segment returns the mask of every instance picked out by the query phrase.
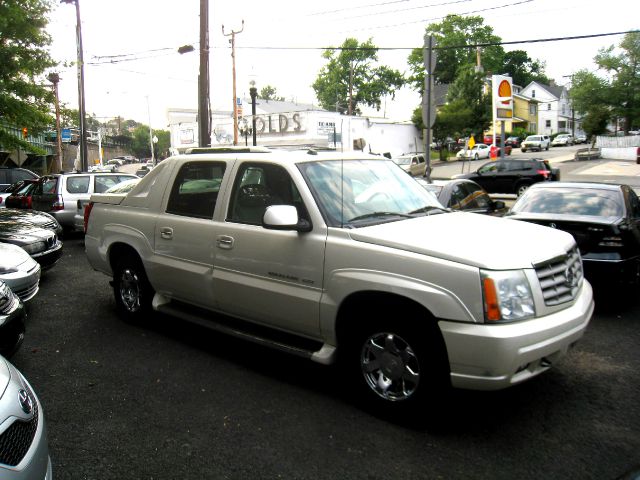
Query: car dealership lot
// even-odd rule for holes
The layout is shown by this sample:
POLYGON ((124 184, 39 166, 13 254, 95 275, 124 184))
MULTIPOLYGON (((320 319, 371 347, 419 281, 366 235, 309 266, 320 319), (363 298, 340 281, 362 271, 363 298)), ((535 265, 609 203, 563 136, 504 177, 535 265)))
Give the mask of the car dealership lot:
POLYGON ((56 267, 43 276, 40 294, 30 303, 25 342, 12 360, 38 392, 47 416, 48 432, 55 478, 181 479, 222 478, 574 478, 613 479, 640 462, 640 407, 637 403, 640 354, 640 302, 618 292, 596 292, 596 313, 584 337, 562 363, 531 382, 500 392, 456 392, 448 409, 438 413, 443 425, 414 428, 389 422, 367 413, 350 400, 333 369, 156 315, 148 326, 125 325, 116 315, 112 291, 105 276, 91 271, 84 256, 82 237, 65 238, 65 254, 56 267))

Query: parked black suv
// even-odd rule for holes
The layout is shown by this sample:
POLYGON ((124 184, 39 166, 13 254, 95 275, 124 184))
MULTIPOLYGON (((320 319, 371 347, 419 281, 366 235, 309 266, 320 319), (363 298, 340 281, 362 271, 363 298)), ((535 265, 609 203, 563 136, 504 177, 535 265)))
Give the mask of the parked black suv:
POLYGON ((456 175, 455 178, 465 178, 470 179, 478 183, 489 193, 517 194, 519 196, 532 184, 543 181, 558 180, 560 176, 559 169, 552 169, 548 160, 534 158, 525 160, 510 159, 491 161, 481 166, 477 171, 466 174, 456 175))
POLYGON ((0 169, 0 191, 5 191, 11 185, 21 180, 30 179, 37 179, 39 176, 33 172, 27 169, 16 167, 10 167, 2 166, 0 169))

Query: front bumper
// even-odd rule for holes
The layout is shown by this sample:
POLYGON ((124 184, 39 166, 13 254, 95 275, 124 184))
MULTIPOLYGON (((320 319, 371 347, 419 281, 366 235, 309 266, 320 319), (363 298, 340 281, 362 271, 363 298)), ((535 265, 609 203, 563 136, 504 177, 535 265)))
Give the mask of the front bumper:
POLYGON ((478 390, 498 390, 523 382, 549 369, 551 365, 564 356, 570 348, 583 336, 594 310, 593 293, 591 285, 586 281, 572 306, 547 316, 521 322, 491 325, 483 324, 472 324, 443 321, 439 323, 447 348, 451 373, 451 382, 454 387, 478 390))
POLYGON ((0 315, 0 354, 6 358, 10 358, 18 349, 22 343, 24 338, 26 312, 23 303, 16 298, 15 302, 11 306, 9 311, 0 315))
POLYGON ((32 255, 32 258, 38 262, 43 270, 49 269, 56 264, 62 255, 63 251, 63 246, 62 242, 59 241, 51 248, 43 252, 32 255))

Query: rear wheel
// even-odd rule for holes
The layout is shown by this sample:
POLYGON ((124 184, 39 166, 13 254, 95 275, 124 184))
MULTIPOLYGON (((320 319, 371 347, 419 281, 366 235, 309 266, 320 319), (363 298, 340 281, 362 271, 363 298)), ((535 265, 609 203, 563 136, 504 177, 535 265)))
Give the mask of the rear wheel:
POLYGON ((113 284, 115 301, 119 312, 127 322, 140 322, 148 316, 152 309, 152 300, 155 292, 149 282, 140 259, 132 254, 128 254, 118 260, 114 269, 113 284))
POLYGON ((479 159, 479 156, 477 152, 474 156, 474 160, 478 161, 477 160, 479 159))
POLYGON ((516 191, 517 196, 519 197, 528 189, 530 185, 526 183, 522 183, 518 185, 516 191))
POLYGON ((525 148, 521 148, 521 152, 524 153, 526 153, 527 149, 525 148))

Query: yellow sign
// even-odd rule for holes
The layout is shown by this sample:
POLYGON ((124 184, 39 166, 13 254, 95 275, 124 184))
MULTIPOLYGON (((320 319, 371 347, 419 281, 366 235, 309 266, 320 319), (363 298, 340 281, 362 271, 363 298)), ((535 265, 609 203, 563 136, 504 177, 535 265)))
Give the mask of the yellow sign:
POLYGON ((468 149, 472 149, 475 145, 475 141, 473 136, 472 135, 469 139, 468 144, 468 149))

